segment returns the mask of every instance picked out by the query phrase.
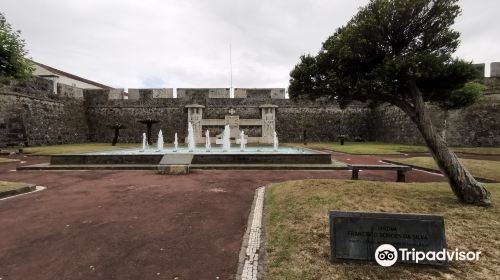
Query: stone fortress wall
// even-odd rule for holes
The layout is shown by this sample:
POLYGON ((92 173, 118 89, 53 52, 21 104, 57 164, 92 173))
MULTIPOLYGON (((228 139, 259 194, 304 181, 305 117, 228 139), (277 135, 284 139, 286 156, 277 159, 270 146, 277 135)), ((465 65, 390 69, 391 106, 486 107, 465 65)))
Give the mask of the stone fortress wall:
POLYGON ((59 85, 60 94, 56 96, 53 92, 53 81, 35 77, 31 82, 16 82, 4 81, 0 86, 0 146, 13 145, 17 146, 24 145, 38 145, 62 143, 77 143, 86 141, 88 136, 88 129, 83 98, 83 90, 63 85, 59 85))
MULTIPOLYGON (((229 88, 177 89, 177 98, 174 98, 173 89, 129 89, 128 95, 121 89, 86 90, 58 84, 58 95, 51 94, 53 87, 52 81, 36 78, 29 82, 5 82, 0 85, 0 146, 11 145, 34 145, 91 142, 110 142, 113 136, 113 130, 108 127, 118 123, 127 127, 120 131, 119 142, 139 142, 147 127, 138 120, 155 120, 160 121, 153 125, 154 141, 159 129, 163 130, 165 141, 172 142, 176 131, 181 142, 187 135, 188 110, 187 106, 195 104, 203 106, 203 119, 223 119, 232 113, 242 119, 261 119, 262 105, 275 105, 276 130, 281 142, 303 141, 304 129, 308 141, 336 141, 340 135, 347 135, 351 138, 358 137, 368 140, 410 144, 423 144, 423 140, 413 124, 400 109, 386 105, 373 108, 356 103, 343 110, 335 104, 318 101, 298 101, 285 99, 285 89, 234 89, 235 98, 229 98, 229 88)), ((429 105, 434 123, 446 138, 449 144, 455 146, 500 146, 500 67, 492 66, 492 77, 482 80, 487 87, 483 101, 466 109, 450 111, 446 113, 429 105)), ((239 125, 250 138, 262 135, 262 127, 239 125)), ((222 127, 206 125, 203 129, 209 129, 212 136, 222 133, 222 127)))

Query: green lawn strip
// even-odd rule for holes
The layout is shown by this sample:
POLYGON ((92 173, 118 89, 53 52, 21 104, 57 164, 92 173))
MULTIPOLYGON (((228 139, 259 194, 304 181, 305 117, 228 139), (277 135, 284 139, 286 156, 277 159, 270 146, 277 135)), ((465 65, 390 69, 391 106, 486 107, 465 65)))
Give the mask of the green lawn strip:
POLYGON ((390 154, 398 154, 406 152, 428 152, 427 148, 423 146, 419 146, 405 145, 385 143, 375 142, 347 142, 343 145, 341 145, 337 142, 318 142, 314 143, 308 143, 306 146, 302 143, 291 143, 287 145, 304 147, 305 148, 325 150, 330 150, 338 152, 353 154, 381 154, 385 155, 390 154))
MULTIPOLYGON (((458 203, 447 183, 398 183, 332 180, 304 180, 269 185, 266 193, 264 218, 266 237, 266 279, 430 279, 494 279, 500 270, 500 243, 496 242, 500 226, 500 212, 497 204, 489 208, 469 206, 458 203), (479 262, 451 262, 449 269, 426 266, 411 266, 397 265, 389 269, 381 267, 374 263, 362 262, 346 262, 330 263, 329 258, 330 252, 328 222, 328 210, 416 213, 438 214, 445 216, 447 242, 450 249, 477 250, 482 251, 482 257, 479 262)), ((494 203, 500 201, 500 184, 488 184, 494 203)))
MULTIPOLYGON (((421 153, 428 152, 428 148, 426 146, 412 145, 397 144, 377 142, 347 142, 343 145, 340 145, 339 142, 312 142, 305 145, 302 143, 287 143, 288 146, 296 146, 313 149, 326 150, 330 150, 344 153, 355 154, 390 154, 413 153, 421 153)), ((500 155, 500 148, 490 147, 453 147, 452 150, 456 152, 483 155, 500 155)))
POLYGON ((18 194, 29 192, 35 190, 35 186, 30 184, 25 183, 13 182, 0 181, 0 198, 2 198, 18 194))
POLYGON ((127 143, 123 144, 117 144, 115 147, 108 143, 85 143, 83 144, 74 144, 56 145, 33 147, 28 147, 23 149, 23 152, 28 153, 34 155, 53 155, 57 154, 78 153, 98 152, 101 151, 115 150, 140 147, 140 144, 131 144, 127 143))
POLYGON ((456 148, 452 148, 452 150, 458 153, 476 154, 481 155, 500 155, 500 147, 454 147, 456 148))
MULTIPOLYGON (((475 159, 459 159, 471 173, 475 176, 492 180, 496 181, 500 181, 500 161, 477 160, 475 159)), ((432 157, 414 157, 410 158, 400 159, 395 159, 396 162, 413 165, 413 166, 429 168, 439 170, 439 168, 432 157)))
POLYGON ((0 164, 4 163, 8 163, 20 161, 18 159, 2 158, 0 158, 0 164))

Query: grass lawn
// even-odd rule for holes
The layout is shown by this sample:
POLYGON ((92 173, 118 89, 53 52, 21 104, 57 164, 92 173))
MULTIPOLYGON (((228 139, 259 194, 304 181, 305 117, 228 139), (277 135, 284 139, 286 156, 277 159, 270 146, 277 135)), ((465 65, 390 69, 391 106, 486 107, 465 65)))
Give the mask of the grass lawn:
MULTIPOLYGON (((280 183, 270 185, 266 193, 264 218, 266 237, 266 279, 340 279, 344 280, 355 279, 496 279, 500 268, 500 243, 497 236, 500 231, 500 209, 497 204, 489 208, 469 206, 458 203, 447 183, 398 183, 332 180, 306 180, 280 183), (330 263, 329 258, 330 253, 328 219, 328 210, 391 212, 439 214, 445 216, 446 236, 449 249, 480 250, 482 254, 479 262, 450 262, 449 268, 440 268, 425 266, 396 265, 390 268, 383 268, 375 263, 359 262, 330 263)), ((494 204, 500 202, 500 184, 488 184, 494 204)))
MULTIPOLYGON (((500 161, 474 160, 476 159, 460 159, 462 162, 474 176, 490 179, 496 181, 500 181, 500 161)), ((412 157, 414 158, 399 159, 395 160, 398 162, 405 163, 418 166, 440 170, 432 157, 412 157)))
POLYGON ((9 163, 19 161, 16 159, 4 158, 0 158, 0 164, 5 163, 9 163))
POLYGON ((31 184, 15 182, 12 182, 0 181, 0 198, 12 195, 19 193, 23 193, 28 191, 30 190, 26 188, 33 186, 31 184))
MULTIPOLYGON (((345 153, 354 154, 396 154, 405 153, 428 152, 427 147, 423 146, 396 144, 376 142, 345 142, 345 145, 341 146, 338 142, 316 142, 314 143, 309 143, 305 145, 302 143, 290 143, 285 145, 299 146, 314 149, 323 149, 336 151, 345 153)), ((458 148, 451 148, 456 152, 468 153, 486 155, 500 155, 500 148, 484 147, 476 147, 472 148, 456 147, 458 148)))
POLYGON ((142 146, 139 144, 131 143, 118 144, 115 146, 113 146, 109 143, 85 143, 83 144, 74 144, 56 145, 33 147, 28 147, 23 149, 23 152, 35 155, 49 155, 71 153, 77 153, 96 152, 101 151, 121 149, 128 148, 136 148, 142 146))

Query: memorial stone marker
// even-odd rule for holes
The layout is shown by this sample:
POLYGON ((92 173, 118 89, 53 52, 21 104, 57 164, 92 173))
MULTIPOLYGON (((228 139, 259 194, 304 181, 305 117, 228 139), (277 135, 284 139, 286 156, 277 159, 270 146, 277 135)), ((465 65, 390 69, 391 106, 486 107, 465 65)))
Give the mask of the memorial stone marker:
MULTIPOLYGON (((364 260, 370 261, 375 260, 375 252, 378 247, 383 244, 390 244, 395 247, 400 255, 397 262, 414 263, 414 261, 401 259, 401 253, 400 249, 407 249, 410 253, 414 248, 416 251, 429 252, 437 252, 447 248, 446 242, 443 217, 435 215, 409 214, 402 214, 362 212, 350 212, 330 211, 329 216, 330 228, 331 260, 341 259, 364 260)), ((447 265, 447 261, 429 260, 417 262, 420 264, 447 265)))

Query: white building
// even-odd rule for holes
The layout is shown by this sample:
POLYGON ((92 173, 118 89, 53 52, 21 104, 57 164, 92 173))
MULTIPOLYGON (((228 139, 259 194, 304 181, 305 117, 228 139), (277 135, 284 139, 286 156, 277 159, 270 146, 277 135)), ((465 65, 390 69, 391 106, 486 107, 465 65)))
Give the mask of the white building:
POLYGON ((57 84, 63 84, 79 88, 86 89, 111 89, 112 87, 107 86, 84 78, 62 71, 40 63, 34 61, 35 69, 33 75, 45 78, 54 81, 54 93, 57 93, 57 84))

